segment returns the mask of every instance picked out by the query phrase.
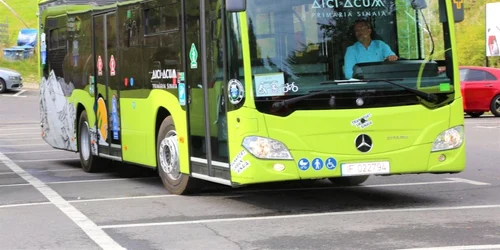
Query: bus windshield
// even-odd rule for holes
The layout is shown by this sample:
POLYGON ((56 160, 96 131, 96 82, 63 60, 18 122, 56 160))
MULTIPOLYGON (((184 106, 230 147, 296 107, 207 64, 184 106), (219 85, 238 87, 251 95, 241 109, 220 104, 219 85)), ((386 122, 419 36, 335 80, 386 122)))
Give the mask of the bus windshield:
POLYGON ((290 107, 294 109, 327 109, 380 107, 421 104, 422 100, 414 93, 391 83, 395 82, 410 88, 439 95, 437 102, 424 104, 430 107, 439 106, 439 102, 448 99, 453 93, 453 83, 448 77, 453 74, 440 74, 440 63, 444 58, 445 42, 443 38, 443 25, 440 21, 439 0, 432 0, 424 4, 425 8, 412 8, 412 1, 406 0, 290 0, 284 1, 248 0, 246 9, 254 96, 258 109, 265 112, 271 111, 272 104, 277 100, 283 100, 306 95, 312 96, 290 107), (327 96, 309 94, 331 88, 327 96), (333 94, 337 98, 334 106, 329 99, 333 94), (360 103, 358 99, 362 96, 366 97, 360 103), (380 81, 368 82, 367 79, 380 81))

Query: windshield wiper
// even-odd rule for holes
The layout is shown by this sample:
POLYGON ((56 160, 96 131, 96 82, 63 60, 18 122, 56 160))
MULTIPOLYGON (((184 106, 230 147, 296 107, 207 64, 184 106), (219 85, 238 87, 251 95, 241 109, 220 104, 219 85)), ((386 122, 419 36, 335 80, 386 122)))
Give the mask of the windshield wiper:
POLYGON ((358 81, 336 81, 338 82, 332 81, 323 82, 320 84, 324 85, 329 84, 334 84, 338 85, 339 84, 346 83, 359 84, 373 82, 385 82, 402 88, 409 92, 414 94, 430 102, 434 102, 438 99, 437 95, 430 93, 428 93, 412 88, 393 82, 395 81, 404 80, 402 79, 395 79, 391 80, 383 79, 373 79, 371 80, 360 80, 359 79, 359 83, 357 83, 358 81))
MULTIPOLYGON (((415 89, 393 82, 395 80, 404 80, 402 79, 395 79, 392 81, 384 79, 374 79, 372 80, 346 81, 330 81, 322 82, 321 85, 334 84, 338 85, 339 84, 348 84, 346 83, 355 84, 365 84, 371 82, 386 82, 402 88, 409 92, 414 94, 428 101, 433 102, 437 101, 438 97, 434 94, 431 94, 415 89)), ((281 101, 274 102, 272 105, 272 108, 277 109, 290 105, 315 96, 331 92, 335 92, 335 90, 329 89, 307 94, 302 96, 296 97, 281 101)))
POLYGON ((296 97, 281 101, 274 102, 272 105, 272 108, 277 109, 279 109, 283 107, 287 107, 289 104, 293 104, 308 98, 314 97, 314 96, 327 93, 330 92, 334 92, 336 91, 329 89, 331 90, 324 90, 308 94, 301 96, 296 97))

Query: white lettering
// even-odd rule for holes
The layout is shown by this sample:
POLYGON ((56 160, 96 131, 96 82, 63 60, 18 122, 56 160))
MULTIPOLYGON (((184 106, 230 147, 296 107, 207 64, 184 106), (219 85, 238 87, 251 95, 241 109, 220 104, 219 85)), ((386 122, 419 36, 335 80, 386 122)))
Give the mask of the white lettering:
POLYGON ((161 84, 156 83, 152 84, 152 87, 155 89, 164 89, 166 88, 166 84, 161 84))
POLYGON ((321 2, 318 0, 314 0, 312 8, 314 9, 317 8, 321 8, 325 9, 326 8, 331 9, 343 7, 345 8, 364 7, 385 7, 385 3, 383 1, 385 0, 347 0, 342 4, 341 2, 340 4, 338 0, 322 0, 321 2))
POLYGON ((160 79, 172 79, 177 78, 177 74, 175 69, 167 69, 163 70, 153 70, 151 80, 160 79))

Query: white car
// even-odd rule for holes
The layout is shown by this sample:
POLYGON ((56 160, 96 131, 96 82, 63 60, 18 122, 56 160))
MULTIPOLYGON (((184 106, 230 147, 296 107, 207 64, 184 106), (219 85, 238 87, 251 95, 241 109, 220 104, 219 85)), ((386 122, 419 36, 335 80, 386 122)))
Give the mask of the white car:
POLYGON ((20 90, 23 86, 22 77, 20 73, 14 70, 9 69, 5 68, 0 68, 0 93, 4 93, 8 90, 20 90))

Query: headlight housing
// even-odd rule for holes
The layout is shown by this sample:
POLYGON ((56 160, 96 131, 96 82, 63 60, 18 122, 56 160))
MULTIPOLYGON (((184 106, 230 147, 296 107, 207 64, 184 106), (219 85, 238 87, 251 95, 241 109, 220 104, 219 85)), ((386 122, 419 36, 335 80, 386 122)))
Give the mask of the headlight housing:
POLYGON ((451 128, 439 134, 433 143, 432 152, 447 150, 453 149, 457 148, 461 146, 464 140, 464 127, 462 126, 458 126, 451 128))
POLYGON ((250 136, 243 139, 243 147, 248 151, 254 156, 261 159, 269 159, 290 160, 294 160, 290 152, 286 146, 281 142, 269 138, 254 136, 250 136))
POLYGON ((9 76, 9 79, 12 80, 20 80, 20 76, 9 76))

